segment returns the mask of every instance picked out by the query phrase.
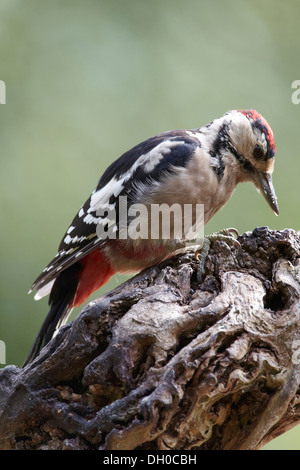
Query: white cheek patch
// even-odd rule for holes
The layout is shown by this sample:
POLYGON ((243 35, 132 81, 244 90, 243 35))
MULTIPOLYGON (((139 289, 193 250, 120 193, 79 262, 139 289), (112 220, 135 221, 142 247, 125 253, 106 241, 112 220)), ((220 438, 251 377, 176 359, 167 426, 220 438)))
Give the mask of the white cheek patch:
MULTIPOLYGON (((267 142, 266 137, 264 133, 259 131, 258 129, 254 129, 253 132, 257 140, 261 145, 265 153, 267 152, 267 142)), ((255 145, 255 142, 254 143, 255 145)))

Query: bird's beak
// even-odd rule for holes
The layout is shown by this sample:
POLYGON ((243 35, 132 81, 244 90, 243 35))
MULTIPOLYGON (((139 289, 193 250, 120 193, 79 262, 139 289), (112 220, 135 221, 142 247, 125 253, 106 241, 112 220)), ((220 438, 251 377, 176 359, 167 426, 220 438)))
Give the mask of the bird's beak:
POLYGON ((279 215, 279 211, 276 194, 275 191, 272 181, 272 176, 270 173, 258 171, 256 175, 255 182, 257 187, 266 200, 273 211, 276 215, 279 215))

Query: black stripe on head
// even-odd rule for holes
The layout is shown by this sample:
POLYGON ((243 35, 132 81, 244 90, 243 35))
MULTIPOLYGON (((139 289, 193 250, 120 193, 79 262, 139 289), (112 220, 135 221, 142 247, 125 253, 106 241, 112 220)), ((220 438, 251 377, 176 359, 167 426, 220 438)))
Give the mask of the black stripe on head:
POLYGON ((220 181, 224 175, 225 166, 222 154, 222 150, 223 150, 227 147, 229 139, 228 134, 228 124, 224 123, 219 130, 217 136, 212 144, 212 148, 209 153, 211 157, 217 161, 217 165, 213 164, 212 167, 220 181))
POLYGON ((254 173, 255 171, 255 169, 251 162, 238 153, 236 149, 229 140, 228 143, 228 147, 230 151, 236 158, 244 169, 246 171, 249 173, 254 173))

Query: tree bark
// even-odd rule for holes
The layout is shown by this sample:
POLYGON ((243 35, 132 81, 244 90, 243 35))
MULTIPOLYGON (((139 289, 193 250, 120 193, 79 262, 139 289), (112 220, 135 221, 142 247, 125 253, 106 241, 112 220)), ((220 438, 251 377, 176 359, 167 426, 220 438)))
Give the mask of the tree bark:
POLYGON ((205 277, 201 284, 197 279, 197 263, 193 252, 185 253, 146 270, 85 307, 76 319, 61 329, 54 339, 44 348, 36 360, 23 369, 9 365, 0 371, 0 449, 89 449, 112 450, 134 449, 155 450, 258 449, 269 441, 297 424, 300 420, 300 270, 299 257, 300 235, 292 230, 274 231, 262 226, 239 237, 240 247, 231 247, 220 241, 213 242, 206 260, 205 277))

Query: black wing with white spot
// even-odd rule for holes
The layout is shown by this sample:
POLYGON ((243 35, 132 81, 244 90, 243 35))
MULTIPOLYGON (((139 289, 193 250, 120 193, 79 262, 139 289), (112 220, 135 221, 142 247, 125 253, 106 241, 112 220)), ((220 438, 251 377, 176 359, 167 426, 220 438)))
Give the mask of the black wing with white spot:
POLYGON ((31 290, 35 289, 39 291, 36 298, 40 298, 48 294, 58 273, 67 268, 85 256, 91 251, 106 242, 98 238, 96 230, 98 223, 101 222, 101 216, 97 215, 100 209, 114 208, 117 213, 119 196, 127 196, 129 200, 133 200, 136 189, 140 183, 152 185, 169 172, 173 172, 175 168, 186 166, 196 147, 200 145, 199 140, 190 133, 181 130, 167 132, 151 138, 139 144, 125 153, 110 165, 101 177, 97 186, 89 198, 81 208, 71 223, 60 244, 58 253, 48 265, 34 283, 31 290))

